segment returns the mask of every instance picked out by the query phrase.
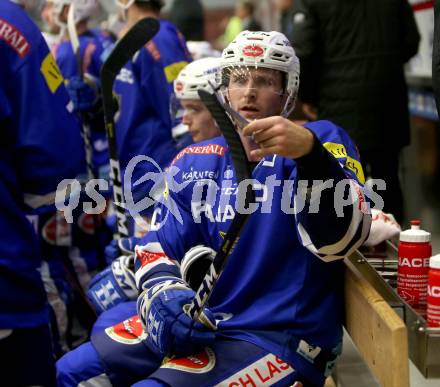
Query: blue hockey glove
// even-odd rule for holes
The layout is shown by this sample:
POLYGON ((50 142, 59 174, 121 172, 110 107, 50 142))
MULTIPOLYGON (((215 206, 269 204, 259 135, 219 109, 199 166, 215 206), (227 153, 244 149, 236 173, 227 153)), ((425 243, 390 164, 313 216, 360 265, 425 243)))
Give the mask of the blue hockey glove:
POLYGON ((215 338, 216 323, 212 312, 205 308, 204 313, 200 316, 199 321, 194 321, 184 313, 183 308, 185 304, 190 304, 196 294, 183 280, 176 278, 168 277, 169 279, 155 284, 146 290, 139 296, 137 304, 138 312, 144 327, 148 333, 147 342, 151 347, 152 350, 157 351, 164 355, 174 354, 179 355, 184 355, 189 353, 198 346, 212 343, 215 338))
POLYGON ((134 255, 129 256, 122 256, 117 259, 108 267, 94 277, 90 283, 87 293, 97 312, 99 314, 125 301, 136 300, 138 293, 135 280, 134 269, 134 255))
POLYGON ((135 247, 139 242, 140 238, 134 237, 130 237, 128 238, 122 238, 118 240, 113 240, 106 246, 104 251, 106 263, 110 265, 114 260, 118 258, 122 255, 132 255, 135 251, 135 247))
POLYGON ((86 74, 83 80, 80 76, 75 76, 69 79, 66 88, 69 94, 71 100, 73 104, 74 111, 77 112, 85 113, 90 111, 94 108, 98 101, 98 86, 99 81, 87 74, 86 74))

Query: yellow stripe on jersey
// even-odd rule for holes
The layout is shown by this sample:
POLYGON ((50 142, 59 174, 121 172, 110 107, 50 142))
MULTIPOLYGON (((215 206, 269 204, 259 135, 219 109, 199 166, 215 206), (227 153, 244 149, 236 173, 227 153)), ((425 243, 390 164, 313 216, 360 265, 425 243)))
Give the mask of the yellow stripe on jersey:
POLYGON ((327 142, 322 145, 337 159, 346 158, 345 166, 353 172, 355 173, 360 183, 365 184, 365 178, 362 166, 358 160, 354 159, 348 155, 345 146, 341 144, 329 142, 327 142))
POLYGON ((59 87, 64 81, 64 79, 56 63, 54 58, 50 52, 46 57, 41 64, 40 70, 44 77, 49 88, 53 94, 56 92, 59 87))
POLYGON ((188 63, 189 62, 183 61, 179 62, 177 62, 167 66, 164 70, 165 72, 166 78, 169 83, 173 82, 177 77, 180 72, 188 63))

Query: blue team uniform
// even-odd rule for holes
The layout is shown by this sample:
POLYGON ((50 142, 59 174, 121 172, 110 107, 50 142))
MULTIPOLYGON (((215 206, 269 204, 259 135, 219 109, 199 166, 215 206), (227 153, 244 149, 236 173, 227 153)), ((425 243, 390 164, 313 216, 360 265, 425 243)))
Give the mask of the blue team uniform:
MULTIPOLYGON (((92 29, 79 36, 80 50, 82 61, 82 74, 88 73, 92 76, 99 82, 101 68, 113 48, 114 43, 112 37, 105 32, 96 29, 92 29)), ((93 165, 95 169, 95 175, 99 178, 108 178, 109 168, 108 146, 102 114, 90 115, 91 139, 91 143, 93 147, 93 165)), ((70 41, 64 41, 54 47, 53 52, 59 67, 63 75, 67 80, 80 74, 77 61, 70 41)))
MULTIPOLYGON (((170 110, 174 104, 173 82, 182 68, 191 60, 183 37, 173 24, 164 20, 160 20, 160 29, 156 36, 144 47, 133 58, 121 71, 115 81, 114 89, 119 101, 120 110, 117 116, 116 125, 116 132, 117 146, 121 169, 125 170, 130 160, 135 156, 144 155, 150 157, 162 168, 166 167, 177 152, 176 145, 172 137, 171 128, 176 124, 172 120, 170 110)), ((136 187, 131 187, 131 183, 148 172, 157 172, 155 166, 147 162, 136 167, 131 182, 126 182, 126 189, 132 189, 134 202, 137 202, 148 194, 152 186, 147 183, 136 187)))
MULTIPOLYGON (((297 161, 278 156, 267 157, 253 170, 258 208, 250 217, 209 301, 209 308, 216 315, 219 339, 246 341, 245 348, 251 348, 249 358, 243 356, 243 367, 247 369, 251 358, 261 359, 272 356, 289 364, 297 372, 294 377, 313 385, 322 385, 325 377, 331 370, 341 349, 343 305, 343 265, 341 259, 359 246, 368 234, 371 221, 362 188, 363 176, 355 147, 346 133, 330 122, 321 121, 306 124, 324 147, 314 145, 324 151, 319 159, 306 160, 308 156, 297 161), (333 179, 333 184, 350 184, 354 194, 353 202, 341 208, 335 204, 335 189, 322 191, 319 209, 313 198, 305 197, 308 190, 296 181, 308 179, 333 179), (305 210, 294 213, 293 208, 300 209, 302 197, 305 210), (320 165, 313 164, 323 160, 320 165)), ((167 186, 155 210, 157 230, 149 232, 139 244, 136 263, 136 278, 139 288, 156 277, 170 276, 172 259, 179 262, 191 247, 202 244, 217 250, 232 221, 236 206, 237 185, 232 161, 223 136, 187 147, 175 157, 167 174, 167 186), (162 246, 163 253, 148 253, 149 244, 162 246), (219 187, 210 191, 201 189, 208 179, 219 187)), ((112 329, 95 333, 86 353, 94 352, 95 364, 101 362, 108 377, 125 385, 127 375, 136 376, 151 370, 157 360, 142 339, 142 333, 138 333, 136 345, 128 345, 112 329)), ((192 384, 194 373, 164 364, 150 377, 172 386, 187 385, 210 386, 234 376, 238 370, 231 365, 229 369, 215 367, 210 382, 202 378, 196 384, 192 384)), ((59 365, 60 375, 73 375, 64 358, 59 365)), ((212 350, 227 360, 228 349, 214 344, 212 350)), ((292 381, 290 372, 278 385, 290 385, 292 381)), ((82 372, 90 378, 89 367, 78 368, 76 378, 82 372)), ((231 357, 241 346, 230 346, 231 357)), ((127 329, 131 324, 122 324, 131 334, 137 329, 127 329)), ((66 358, 76 358, 75 351, 66 358)), ((149 380, 138 385, 151 385, 149 380)))
MULTIPOLYGON (((87 215, 78 210, 74 212, 74 224, 72 228, 71 237, 73 246, 70 250, 70 259, 77 265, 85 266, 85 278, 81 281, 85 288, 90 278, 89 272, 95 272, 102 264, 102 249, 109 241, 110 233, 103 227, 96 231, 93 216, 87 215)), ((113 38, 107 33, 96 29, 90 29, 79 36, 79 40, 82 68, 82 74, 89 74, 99 82, 101 68, 114 46, 113 38)), ((91 129, 91 142, 93 149, 93 157, 92 162, 96 178, 108 179, 109 169, 109 159, 107 138, 104 126, 102 111, 99 110, 93 114, 84 115, 91 129)), ((80 74, 77 61, 70 41, 63 41, 53 49, 54 55, 64 77, 68 80, 80 74)), ((103 194, 107 196, 111 193, 107 191, 103 194)))
MULTIPOLYGON (((0 103, 0 123, 3 139, 0 145, 0 231, 2 235, 0 246, 0 329, 14 329, 25 328, 32 329, 47 324, 49 320, 47 300, 39 270, 41 259, 36 231, 35 217, 25 217, 38 207, 50 204, 58 184, 62 179, 75 177, 83 167, 84 156, 77 119, 67 109, 69 99, 63 84, 64 80, 38 28, 19 6, 8 1, 0 1, 0 8, 0 103)), ((14 353, 21 357, 22 374, 27 372, 31 382, 33 373, 39 367, 46 370, 50 357, 45 356, 43 345, 36 334, 34 342, 31 334, 26 348, 15 342, 12 353, 2 355, 2 359, 12 360, 14 353), (32 366, 29 354, 38 353, 38 349, 33 348, 33 344, 41 346, 41 358, 34 360, 35 370, 25 370, 32 366)), ((0 351, 5 350, 9 337, 0 341, 0 351)), ((31 384, 50 385, 35 380, 31 384)), ((10 372, 14 372, 6 363, 2 363, 10 372)))

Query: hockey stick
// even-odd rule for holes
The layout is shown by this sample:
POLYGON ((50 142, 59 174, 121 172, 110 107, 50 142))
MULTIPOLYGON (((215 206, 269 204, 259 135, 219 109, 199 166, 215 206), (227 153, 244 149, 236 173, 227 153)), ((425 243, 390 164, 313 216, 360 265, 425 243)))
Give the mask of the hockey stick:
MULTIPOLYGON (((245 205, 253 202, 255 197, 251 183, 246 186, 246 192, 243 191, 239 184, 247 179, 251 179, 252 165, 248 160, 239 135, 231 118, 226 112, 225 106, 219 99, 216 94, 209 93, 203 90, 199 90, 198 93, 202 101, 208 109, 221 130, 226 140, 232 159, 234 168, 236 172, 238 187, 237 197, 246 194, 245 205)), ((250 214, 245 214, 237 212, 220 247, 215 256, 191 304, 185 305, 184 310, 192 319, 197 320, 210 296, 217 281, 221 274, 228 259, 240 238, 240 234, 250 214)))
MULTIPOLYGON (((91 128, 85 113, 80 113, 79 115, 82 127, 81 133, 84 143, 86 163, 87 175, 88 180, 94 179, 97 177, 95 171, 93 161, 93 152, 91 128)), ((76 27, 75 18, 75 6, 72 1, 69 8, 67 20, 67 27, 69 36, 76 59, 79 74, 82 80, 84 80, 84 75, 80 47, 80 43, 76 27)), ((106 266, 106 263, 102 251, 101 241, 98 234, 98 230, 102 227, 101 219, 98 214, 92 214, 94 228, 93 232, 98 254, 98 262, 102 269, 106 266)))
POLYGON ((117 151, 117 147, 114 120, 114 116, 115 112, 113 96, 113 84, 116 77, 122 68, 133 56, 142 47, 155 36, 159 29, 159 23, 156 19, 150 18, 144 18, 135 24, 116 45, 104 64, 101 70, 101 82, 105 124, 109 144, 110 162, 110 176, 112 180, 113 188, 113 196, 118 222, 118 237, 127 237, 128 233, 127 216, 125 210, 125 202, 122 185, 120 166, 117 151))
MULTIPOLYGON (((78 36, 76 28, 76 24, 74 19, 75 11, 74 5, 75 4, 71 3, 69 8, 67 22, 67 27, 69 36, 72 46, 77 62, 78 69, 81 79, 85 78, 84 77, 82 66, 82 61, 80 49, 80 45, 78 36)), ((91 143, 91 129, 84 116, 84 114, 80 114, 80 116, 82 127, 81 134, 84 142, 85 150, 86 162, 87 174, 89 180, 95 178, 93 166, 93 151, 91 143)))

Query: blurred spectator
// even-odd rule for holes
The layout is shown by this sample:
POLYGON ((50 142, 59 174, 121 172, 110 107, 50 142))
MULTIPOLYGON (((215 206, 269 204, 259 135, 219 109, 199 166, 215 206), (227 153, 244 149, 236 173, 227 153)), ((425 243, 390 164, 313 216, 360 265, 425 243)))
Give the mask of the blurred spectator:
POLYGON ((242 25, 242 30, 257 31, 261 31, 262 29, 261 24, 256 20, 255 15, 255 6, 253 1, 248 0, 244 0, 239 2, 236 7, 236 15, 241 19, 242 25))
POLYGON ((199 41, 204 41, 204 11, 200 0, 174 0, 169 13, 168 18, 171 22, 177 26, 177 27, 184 36, 186 40, 199 41))
POLYGON ((276 9, 280 15, 280 32, 284 33, 288 37, 291 42, 293 34, 293 4, 294 0, 274 0, 274 5, 276 9))
POLYGON ((230 18, 226 25, 224 34, 220 38, 220 46, 223 47, 227 46, 240 32, 244 30, 255 31, 261 31, 262 28, 260 24, 255 18, 254 14, 255 8, 253 1, 247 0, 242 0, 237 3, 235 9, 234 15, 230 18))
POLYGON ((386 188, 381 194, 385 204, 384 211, 393 213, 400 223, 403 216, 403 201, 398 174, 399 153, 402 147, 409 144, 409 119, 407 89, 402 65, 417 53, 420 38, 412 10, 407 0, 295 0, 293 6, 293 45, 301 61, 301 81, 300 97, 304 103, 316 105, 318 119, 328 119, 343 127, 358 144, 364 169, 371 178, 386 180, 386 188))

